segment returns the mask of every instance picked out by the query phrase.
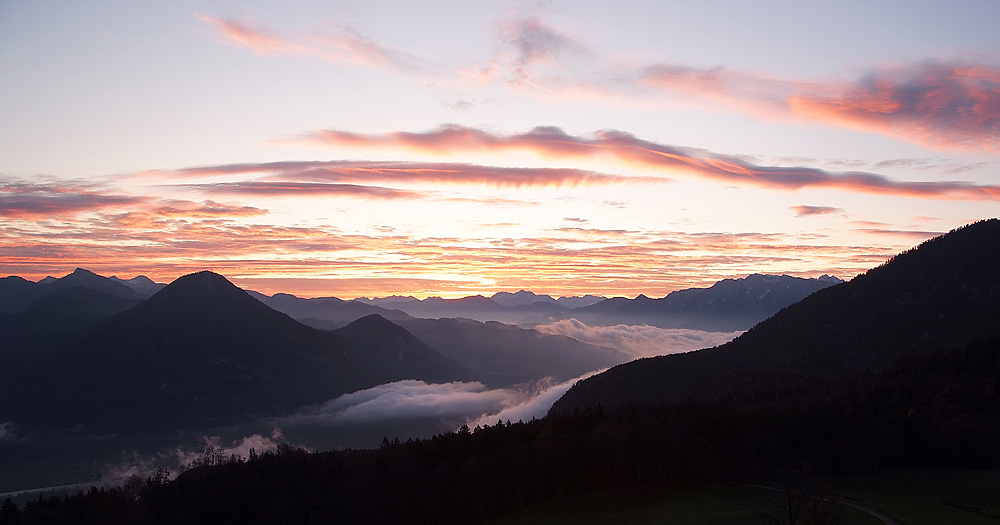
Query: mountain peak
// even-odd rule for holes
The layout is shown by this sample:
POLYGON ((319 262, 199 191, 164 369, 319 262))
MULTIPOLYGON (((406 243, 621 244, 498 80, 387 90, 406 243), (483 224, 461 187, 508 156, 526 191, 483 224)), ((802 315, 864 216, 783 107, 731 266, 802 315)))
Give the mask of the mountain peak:
POLYGON ((209 319, 235 318, 242 315, 257 316, 278 316, 287 319, 287 316, 271 309, 231 282, 225 277, 210 271, 201 271, 178 278, 151 297, 139 307, 143 310, 156 311, 165 316, 201 317, 209 319))
POLYGON ((205 286, 212 288, 216 286, 223 286, 230 285, 235 287, 228 279, 221 275, 210 271, 205 270, 183 276, 174 281, 171 285, 178 284, 205 286))
POLYGON ((548 295, 539 294, 526 290, 522 289, 514 293, 506 292, 498 292, 489 298, 499 304, 512 307, 529 305, 537 302, 556 303, 555 299, 548 295))
POLYGON ((376 312, 372 314, 367 315, 356 320, 349 324, 348 327, 353 327, 359 329, 382 328, 391 326, 394 327, 399 327, 376 312))
POLYGON ((73 272, 57 279, 50 280, 44 279, 37 283, 49 287, 50 291, 76 286, 80 286, 112 295, 125 298, 140 298, 142 294, 139 294, 127 286, 83 268, 76 268, 73 272))

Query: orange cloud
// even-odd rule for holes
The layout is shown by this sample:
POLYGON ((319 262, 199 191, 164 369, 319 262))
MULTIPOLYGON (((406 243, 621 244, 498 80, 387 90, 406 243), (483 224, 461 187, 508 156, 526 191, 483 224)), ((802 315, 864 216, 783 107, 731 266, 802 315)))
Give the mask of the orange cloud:
POLYGON ((628 133, 614 130, 599 131, 592 137, 572 136, 555 127, 537 127, 527 133, 510 135, 496 135, 481 130, 455 125, 446 125, 424 133, 398 132, 379 134, 362 134, 337 130, 322 130, 303 136, 302 140, 320 145, 394 149, 407 149, 436 154, 500 153, 510 151, 527 151, 546 156, 585 161, 603 158, 610 158, 635 165, 677 173, 685 173, 716 181, 786 190, 809 188, 831 188, 847 191, 932 199, 971 200, 997 200, 1000 196, 1000 187, 959 181, 912 182, 893 180, 878 174, 862 172, 831 172, 815 168, 799 167, 761 166, 739 157, 642 140, 628 133))
POLYGON ((316 295, 351 297, 401 293, 461 295, 525 288, 547 293, 566 294, 596 293, 634 296, 639 293, 660 296, 679 288, 711 285, 715 280, 757 272, 792 273, 795 267, 810 267, 807 277, 827 273, 849 277, 898 253, 900 246, 877 247, 817 245, 815 238, 798 235, 752 232, 697 232, 564 228, 525 237, 407 237, 389 229, 363 234, 341 231, 331 226, 293 227, 216 217, 160 216, 153 211, 104 214, 87 220, 0 224, 3 271, 36 279, 48 274, 61 276, 79 265, 105 274, 134 275, 142 273, 164 282, 193 271, 210 269, 270 292, 294 290, 278 286, 282 281, 267 281, 278 277, 306 279, 294 291, 316 295))

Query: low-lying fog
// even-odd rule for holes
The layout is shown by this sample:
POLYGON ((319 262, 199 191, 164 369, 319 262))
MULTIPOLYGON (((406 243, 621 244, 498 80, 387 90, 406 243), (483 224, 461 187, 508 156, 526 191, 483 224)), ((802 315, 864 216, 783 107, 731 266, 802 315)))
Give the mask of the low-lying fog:
MULTIPOLYGON (((383 439, 425 438, 455 430, 463 425, 474 426, 544 417, 551 405, 577 381, 603 370, 595 370, 561 383, 547 378, 509 388, 488 388, 478 382, 458 382, 431 384, 415 380, 398 381, 346 394, 318 405, 303 408, 296 414, 256 421, 233 427, 179 431, 167 436, 131 435, 94 435, 81 428, 56 433, 24 428, 13 422, 0 423, 0 492, 102 480, 110 483, 133 474, 147 477, 160 465, 176 473, 198 459, 207 446, 227 458, 231 455, 246 457, 251 446, 259 454, 275 449, 280 442, 310 450, 378 447, 383 439)), ((689 351, 719 345, 740 334, 626 325, 599 327, 571 319, 535 327, 539 332, 569 336, 591 344, 617 349, 634 358, 689 351)))

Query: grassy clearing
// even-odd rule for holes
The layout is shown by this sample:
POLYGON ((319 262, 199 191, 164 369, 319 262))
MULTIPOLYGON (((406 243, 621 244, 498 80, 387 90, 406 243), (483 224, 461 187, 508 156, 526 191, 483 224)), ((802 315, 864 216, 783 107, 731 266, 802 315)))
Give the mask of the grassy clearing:
POLYGON ((905 525, 956 524, 970 524, 999 525, 1000 518, 984 516, 971 511, 975 509, 1000 517, 1000 471, 938 470, 904 470, 883 472, 875 474, 831 479, 830 484, 849 499, 879 510, 905 525))
MULTIPOLYGON (((760 523, 753 515, 753 510, 763 499, 763 489, 721 483, 678 488, 608 491, 587 495, 562 498, 541 503, 495 520, 494 524, 592 524, 605 523, 628 524, 674 524, 697 525, 721 524, 730 525, 756 525, 760 523)), ((838 510, 843 518, 843 525, 856 525, 879 524, 879 520, 859 510, 841 505, 838 510)))
MULTIPOLYGON (((753 515, 753 509, 762 502, 764 489, 721 483, 674 488, 607 491, 594 494, 573 496, 547 501, 494 520, 495 524, 623 523, 628 524, 711 524, 748 525, 761 523, 753 515)), ((1000 471, 934 470, 906 470, 828 479, 825 485, 827 490, 842 500, 880 511, 903 525, 960 524, 1000 525, 1000 518, 983 515, 1000 516, 1000 471)), ((837 508, 844 525, 881 524, 880 520, 860 510, 842 505, 837 508)))

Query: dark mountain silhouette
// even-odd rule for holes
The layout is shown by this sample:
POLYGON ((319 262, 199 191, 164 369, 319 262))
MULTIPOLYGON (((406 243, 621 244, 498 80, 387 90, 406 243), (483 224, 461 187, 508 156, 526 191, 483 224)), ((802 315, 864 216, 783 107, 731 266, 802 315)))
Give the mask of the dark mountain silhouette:
POLYGON ((0 353, 6 359, 28 359, 38 352, 44 353, 63 344, 88 328, 109 317, 139 304, 141 300, 120 297, 82 287, 71 287, 59 290, 34 300, 25 312, 18 314, 0 314, 0 339, 3 343, 0 353))
POLYGON ((6 277, 0 280, 0 312, 15 313, 25 312, 33 300, 60 290, 77 287, 90 289, 110 295, 123 298, 138 300, 144 299, 151 294, 141 293, 120 282, 100 276, 88 270, 78 268, 73 272, 61 278, 47 278, 35 283, 16 276, 6 277))
POLYGON ((537 302, 556 303, 555 299, 548 295, 542 294, 537 294, 533 292, 525 290, 520 290, 514 293, 506 292, 497 292, 489 298, 495 303, 512 307, 529 305, 537 302))
POLYGON ((431 382, 443 382, 452 381, 458 378, 471 378, 471 370, 459 364, 458 360, 440 353, 403 327, 388 320, 378 314, 372 314, 355 321, 345 327, 334 332, 337 336, 350 343, 367 350, 361 357, 364 364, 368 367, 401 377, 408 376, 431 382))
POLYGON ((517 324, 528 318, 542 314, 557 314, 569 311, 569 309, 554 302, 538 301, 527 305, 515 306, 507 306, 480 295, 455 299, 446 299, 438 297, 431 297, 427 299, 397 302, 388 305, 413 317, 434 319, 443 318, 467 318, 483 322, 490 321, 497 321, 510 324, 517 324))
POLYGON ((490 297, 491 300, 501 305, 514 307, 531 305, 538 302, 556 304, 568 308, 576 308, 590 305, 604 300, 607 298, 592 295, 565 297, 554 298, 550 295, 540 294, 525 290, 520 290, 514 293, 508 292, 498 292, 490 297))
POLYGON ((45 294, 44 291, 35 283, 18 276, 9 276, 0 279, 0 312, 11 313, 19 313, 25 311, 33 300, 45 294))
POLYGON ((467 366, 477 379, 492 387, 504 387, 549 376, 561 381, 571 379, 590 371, 615 365, 628 358, 617 350, 586 344, 569 337, 545 334, 537 331, 491 321, 484 323, 472 319, 412 319, 398 322, 421 340, 426 342, 445 355, 467 366))
POLYGON ((10 407, 12 414, 0 414, 0 418, 39 424, 73 425, 81 423, 108 430, 164 430, 240 420, 251 416, 281 414, 307 404, 321 402, 351 391, 401 379, 462 379, 467 372, 459 365, 441 356, 382 318, 367 318, 340 331, 328 332, 310 328, 263 304, 216 273, 202 272, 181 277, 143 303, 104 320, 48 362, 48 375, 10 407))
POLYGON ((146 296, 151 296, 167 285, 165 284, 157 283, 145 276, 141 275, 130 279, 122 279, 115 276, 110 277, 109 279, 124 285, 136 292, 146 296))
POLYGON ((393 307, 394 304, 414 301, 418 301, 417 297, 409 296, 390 295, 386 297, 371 297, 373 298, 362 297, 354 298, 353 301, 383 307, 393 307))
POLYGON ((42 286, 46 286, 49 290, 53 291, 71 287, 83 287, 120 297, 127 298, 142 299, 148 296, 139 293, 124 284, 96 274, 86 269, 78 268, 74 272, 42 286))
POLYGON ((123 298, 81 287, 72 287, 56 291, 33 301, 26 311, 18 314, 0 314, 0 395, 7 403, 15 403, 24 393, 37 391, 39 378, 48 377, 52 372, 51 360, 58 358, 57 352, 99 322, 138 304, 140 300, 123 298))
POLYGON ((816 279, 804 279, 785 275, 781 276, 754 274, 742 279, 725 279, 708 288, 692 288, 673 292, 662 298, 654 299, 641 295, 633 299, 619 297, 608 299, 592 305, 575 309, 562 318, 574 317, 590 325, 643 324, 665 328, 687 328, 711 331, 730 331, 745 330, 788 306, 819 290, 843 282, 835 277, 826 276, 816 279))
POLYGON ((806 373, 835 374, 880 370, 904 354, 958 346, 1000 335, 1000 220, 992 219, 967 226, 930 240, 845 283, 822 290, 781 311, 724 346, 687 353, 644 359, 621 365, 577 384, 551 410, 559 412, 585 406, 677 400, 732 391, 740 376, 806 373))
POLYGON ((335 297, 309 298, 300 298, 289 294, 279 293, 262 299, 265 304, 278 311, 300 320, 307 319, 317 319, 327 322, 322 324, 325 329, 339 328, 365 316, 376 314, 393 321, 411 318, 407 314, 398 310, 392 310, 356 301, 345 301, 335 297))

